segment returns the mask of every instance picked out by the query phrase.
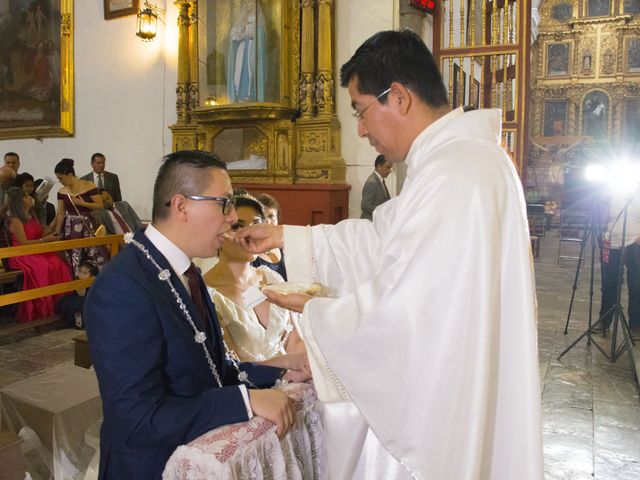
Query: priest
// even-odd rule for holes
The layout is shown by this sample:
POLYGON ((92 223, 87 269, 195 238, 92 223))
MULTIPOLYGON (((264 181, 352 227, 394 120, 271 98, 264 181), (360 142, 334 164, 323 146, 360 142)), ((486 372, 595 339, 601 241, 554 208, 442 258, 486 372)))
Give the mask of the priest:
POLYGON ((497 110, 450 110, 445 89, 433 57, 419 37, 410 31, 385 31, 370 37, 341 69, 341 85, 348 88, 360 134, 388 160, 407 163, 407 176, 401 193, 375 210, 372 222, 356 219, 311 227, 259 225, 246 228, 235 238, 255 252, 284 247, 289 281, 317 281, 334 289, 334 298, 312 298, 302 293, 268 295, 274 302, 303 313, 299 325, 308 350, 316 387, 324 406, 330 479, 382 478, 530 480, 543 478, 534 281, 524 199, 520 181, 507 153, 501 148, 501 113, 497 110))

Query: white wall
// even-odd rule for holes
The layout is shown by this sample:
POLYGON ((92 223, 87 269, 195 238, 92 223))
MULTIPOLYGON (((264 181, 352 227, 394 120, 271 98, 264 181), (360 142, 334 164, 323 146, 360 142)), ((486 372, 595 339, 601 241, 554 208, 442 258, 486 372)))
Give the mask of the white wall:
MULTIPOLYGON (((150 219, 153 182, 162 156, 171 151, 171 137, 167 125, 175 123, 175 87, 177 79, 177 41, 176 10, 172 2, 167 2, 169 25, 159 25, 159 35, 153 42, 145 43, 135 36, 136 15, 104 21, 102 0, 75 0, 74 5, 75 120, 75 136, 68 138, 49 138, 0 141, 0 152, 15 151, 21 156, 21 171, 28 172, 37 178, 48 175, 54 178, 53 168, 62 157, 70 157, 76 161, 76 172, 79 176, 91 171, 89 161, 92 153, 101 152, 107 157, 107 170, 119 173, 123 195, 143 219, 150 219)), ((164 8, 162 1, 153 2, 164 8)))
MULTIPOLYGON (((398 12, 397 0, 378 0, 374 2, 367 2, 365 9, 363 3, 346 0, 337 0, 335 4, 336 36, 336 83, 336 111, 341 123, 342 142, 341 140, 342 155, 347 166, 347 181, 352 187, 350 194, 349 209, 349 216, 357 218, 361 215, 360 205, 362 188, 367 178, 372 172, 375 159, 378 154, 366 139, 359 138, 357 134, 357 122, 352 116, 352 111, 350 98, 346 89, 339 86, 339 70, 342 65, 349 60, 357 48, 369 37, 378 31, 393 29, 398 12)), ((387 184, 391 187, 396 183, 391 176, 387 184)))

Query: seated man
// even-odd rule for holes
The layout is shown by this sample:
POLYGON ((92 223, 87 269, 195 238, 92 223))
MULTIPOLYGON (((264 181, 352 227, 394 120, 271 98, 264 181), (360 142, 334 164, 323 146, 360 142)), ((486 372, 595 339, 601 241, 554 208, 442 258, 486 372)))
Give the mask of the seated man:
POLYGON ((224 162, 208 152, 182 151, 168 155, 161 167, 154 187, 152 222, 144 231, 138 231, 131 241, 101 272, 93 283, 85 303, 84 317, 91 355, 99 382, 104 418, 101 431, 99 479, 160 479, 166 461, 176 448, 219 426, 246 421, 255 414, 276 423, 278 435, 283 435, 295 422, 295 406, 285 393, 277 390, 260 390, 255 387, 271 387, 281 375, 288 380, 301 381, 309 378, 308 372, 295 372, 253 363, 234 363, 225 357, 225 349, 216 313, 201 276, 191 262, 191 257, 212 257, 224 241, 224 235, 237 220, 232 198, 231 184, 224 162))
POLYGON ((98 222, 104 226, 109 234, 121 234, 136 231, 142 227, 142 223, 138 216, 128 202, 124 201, 115 202, 107 190, 101 189, 101 197, 103 201, 104 209, 95 210, 94 214, 98 222))

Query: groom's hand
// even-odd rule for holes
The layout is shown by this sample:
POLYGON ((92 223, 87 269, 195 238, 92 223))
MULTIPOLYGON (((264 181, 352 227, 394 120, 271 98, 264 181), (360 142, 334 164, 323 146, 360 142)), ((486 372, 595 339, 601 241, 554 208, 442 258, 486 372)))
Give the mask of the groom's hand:
POLYGON ((283 233, 283 227, 280 225, 274 225, 265 223, 248 226, 235 232, 235 242, 250 252, 256 254, 260 254, 271 250, 275 248, 284 248, 283 233))
POLYGON ((276 390, 267 389, 265 390, 249 389, 249 393, 250 403, 253 413, 257 416, 267 419, 276 425, 276 432, 279 438, 282 438, 286 433, 295 423, 296 415, 294 402, 286 393, 276 390))

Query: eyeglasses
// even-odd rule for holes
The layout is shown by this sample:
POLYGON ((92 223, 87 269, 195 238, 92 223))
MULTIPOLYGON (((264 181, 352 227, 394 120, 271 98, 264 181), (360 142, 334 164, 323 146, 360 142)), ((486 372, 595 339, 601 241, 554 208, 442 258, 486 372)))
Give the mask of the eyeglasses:
POLYGON ((358 121, 362 119, 365 113, 370 106, 377 101, 387 94, 391 91, 391 87, 390 87, 384 91, 377 96, 370 102, 360 111, 357 110, 352 114, 354 118, 358 121))
MULTIPOLYGON (((222 197, 209 196, 197 195, 182 195, 186 198, 196 201, 210 201, 219 202, 222 206, 222 215, 228 215, 235 206, 236 198, 222 197)), ((171 205, 171 201, 167 201, 164 205, 168 207, 171 205)))

